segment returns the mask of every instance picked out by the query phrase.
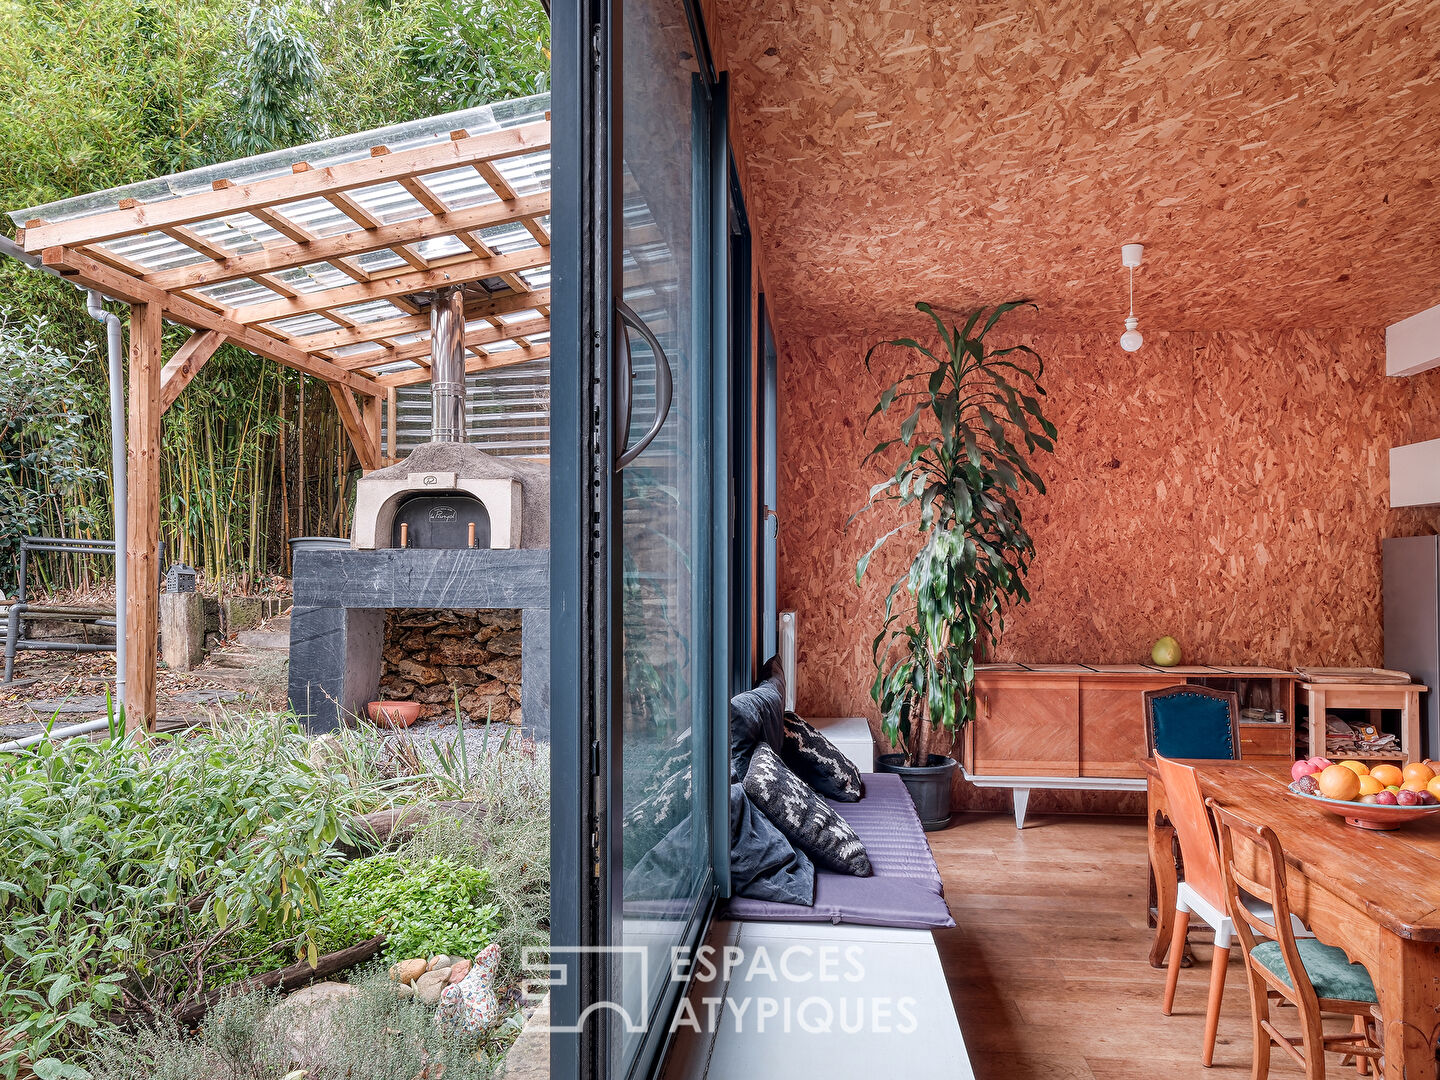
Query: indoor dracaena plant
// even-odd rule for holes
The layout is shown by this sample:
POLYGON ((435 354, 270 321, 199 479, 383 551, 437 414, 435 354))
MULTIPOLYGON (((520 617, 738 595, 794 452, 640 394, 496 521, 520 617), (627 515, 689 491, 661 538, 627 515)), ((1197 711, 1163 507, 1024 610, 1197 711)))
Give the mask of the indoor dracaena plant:
POLYGON ((1041 411, 1043 360, 1028 345, 990 346, 985 339, 1005 314, 1031 302, 1020 300, 974 310, 962 327, 949 327, 927 302, 915 306, 933 320, 939 336, 939 350, 908 337, 880 342, 865 354, 867 371, 877 351, 888 346, 907 349, 923 362, 885 389, 866 423, 889 416, 898 404, 903 417, 895 433, 866 454, 864 467, 903 448, 892 474, 872 487, 867 502, 850 520, 881 503, 895 503, 904 520, 879 538, 857 563, 856 581, 862 581, 873 555, 892 537, 908 530, 918 535, 909 567, 887 591, 884 625, 871 646, 877 672, 872 688, 887 738, 903 747, 910 767, 930 764, 928 746, 933 729, 954 733, 974 717, 973 685, 977 648, 1002 630, 1005 603, 1030 599, 1024 583, 1034 546, 1023 524, 1019 498, 1027 489, 1044 494, 1044 483, 1029 460, 1038 452, 1052 452, 1056 429, 1041 411))

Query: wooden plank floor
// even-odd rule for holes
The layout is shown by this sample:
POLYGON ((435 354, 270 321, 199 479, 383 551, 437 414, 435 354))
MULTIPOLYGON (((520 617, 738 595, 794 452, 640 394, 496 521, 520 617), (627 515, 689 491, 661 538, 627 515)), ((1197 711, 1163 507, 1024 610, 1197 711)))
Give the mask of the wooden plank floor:
MULTIPOLYGON (((1249 1005, 1237 948, 1230 966, 1213 1068, 1202 1068, 1200 1054, 1212 935, 1207 927, 1192 924, 1191 940, 1198 962, 1182 971, 1172 1017, 1159 1011, 1165 972, 1151 968, 1146 958, 1153 932, 1146 927, 1146 855, 1144 822, 1132 817, 1033 816, 1019 832, 1009 816, 969 814, 929 836, 957 928, 934 933, 977 1080, 1151 1080, 1156 1077, 1223 1079, 1249 1077, 1251 1064, 1249 1005)), ((1271 1076, 1301 1076, 1302 1072, 1278 1048, 1272 1056, 1271 1076)), ((1332 1054, 1327 1061, 1331 1077, 1356 1076, 1332 1054)), ((1281 1013, 1283 1031, 1294 1017, 1281 1013)))

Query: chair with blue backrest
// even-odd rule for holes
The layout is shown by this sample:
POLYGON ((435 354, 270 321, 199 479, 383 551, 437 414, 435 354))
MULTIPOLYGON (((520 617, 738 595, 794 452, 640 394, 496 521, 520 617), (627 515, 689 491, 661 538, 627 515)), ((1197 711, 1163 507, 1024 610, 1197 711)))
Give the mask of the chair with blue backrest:
POLYGON ((1239 710, 1237 693, 1188 684, 1143 692, 1142 696, 1148 749, 1151 755, 1160 754, 1173 759, 1239 760, 1241 756, 1237 726, 1239 710))

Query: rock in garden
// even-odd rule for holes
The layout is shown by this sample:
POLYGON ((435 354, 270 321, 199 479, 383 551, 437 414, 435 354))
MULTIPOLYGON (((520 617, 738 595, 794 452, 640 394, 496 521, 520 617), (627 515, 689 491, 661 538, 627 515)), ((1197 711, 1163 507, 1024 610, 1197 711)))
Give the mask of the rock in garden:
POLYGON ((429 959, 426 968, 427 972, 435 970, 442 967, 450 967, 455 961, 450 957, 444 954, 437 954, 429 959))
POLYGON ((457 961, 450 969, 448 982, 452 985, 459 982, 466 977, 471 968, 471 961, 462 959, 457 961))
POLYGON ((427 969, 427 962, 423 959, 409 959, 399 962, 390 969, 390 976, 393 981, 405 985, 413 984, 427 969))
POLYGON ((339 1026, 337 1014, 347 1001, 359 994, 358 988, 339 982, 318 982, 290 994, 270 1014, 283 1031, 283 1043, 287 1058, 303 1067, 314 1067, 329 1058, 333 1035, 339 1026))
POLYGON ((424 973, 414 984, 414 991, 417 999, 428 1004, 436 1004, 440 1001, 441 993, 446 988, 450 968, 447 966, 424 973))
POLYGON ((412 999, 415 995, 415 991, 412 985, 401 984, 396 987, 397 996, 403 1000, 412 999))

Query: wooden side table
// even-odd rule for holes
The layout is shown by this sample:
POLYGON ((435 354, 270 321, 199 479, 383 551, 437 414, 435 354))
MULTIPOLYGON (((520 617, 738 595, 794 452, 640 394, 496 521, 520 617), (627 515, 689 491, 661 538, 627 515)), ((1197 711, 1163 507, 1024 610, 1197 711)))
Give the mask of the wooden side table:
POLYGON ((1418 756, 1421 747, 1419 696, 1427 687, 1418 683, 1372 683, 1304 682, 1299 685, 1306 695, 1308 707, 1309 756, 1326 756, 1325 717, 1327 709, 1401 710, 1400 751, 1383 754, 1366 760, 1400 760, 1418 756))

